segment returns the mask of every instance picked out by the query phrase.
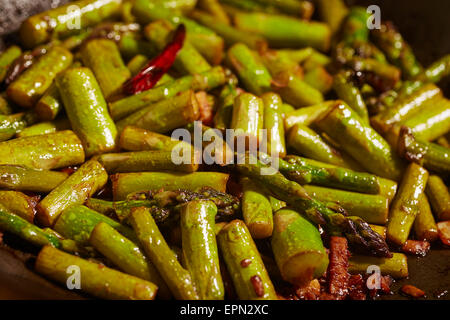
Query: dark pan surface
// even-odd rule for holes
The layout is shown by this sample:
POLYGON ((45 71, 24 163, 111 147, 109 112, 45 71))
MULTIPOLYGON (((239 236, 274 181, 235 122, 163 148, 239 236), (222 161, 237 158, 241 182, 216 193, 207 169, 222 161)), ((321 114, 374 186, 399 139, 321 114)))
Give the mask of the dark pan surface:
MULTIPOLYGON (((383 20, 393 20, 404 36, 411 45, 420 61, 426 66, 438 58, 450 52, 450 20, 448 16, 450 9, 450 0, 348 0, 352 4, 358 4, 366 6, 376 4, 380 5, 383 20)), ((0 299, 76 299, 81 297, 58 287, 38 276, 28 269, 27 256, 0 246, 0 299)), ((409 299, 399 294, 399 290, 403 284, 412 284, 426 291, 428 299, 441 299, 450 300, 450 249, 435 248, 424 258, 409 257, 410 278, 395 283, 392 288, 395 294, 391 296, 385 296, 381 299, 409 299)), ((0 0, 0 49, 3 42, 7 42, 14 38, 13 32, 20 26, 20 22, 28 16, 69 1, 67 0, 0 0)), ((444 89, 446 96, 450 98, 450 79, 439 85, 444 89)))

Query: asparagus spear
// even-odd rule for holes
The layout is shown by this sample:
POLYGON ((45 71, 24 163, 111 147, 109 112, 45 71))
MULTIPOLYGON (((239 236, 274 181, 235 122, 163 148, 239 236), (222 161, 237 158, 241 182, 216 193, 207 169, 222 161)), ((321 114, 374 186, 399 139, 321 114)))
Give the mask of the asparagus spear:
POLYGON ((274 93, 267 93, 261 96, 264 106, 264 123, 263 127, 268 131, 267 138, 267 152, 272 155, 283 158, 286 154, 285 138, 284 123, 282 116, 282 101, 280 96, 274 93))
POLYGON ((131 74, 124 64, 117 46, 112 40, 104 39, 94 39, 87 42, 81 49, 80 54, 84 65, 92 70, 102 91, 104 97, 108 100, 111 96, 121 92, 123 83, 130 78, 131 74))
POLYGON ((214 127, 220 130, 225 130, 230 127, 231 123, 234 103, 235 99, 239 93, 238 89, 232 84, 224 86, 220 94, 216 113, 214 117, 214 127))
POLYGON ((349 241, 356 249, 363 250, 373 255, 388 257, 391 255, 385 241, 377 234, 373 232, 365 221, 357 217, 345 217, 343 214, 335 212, 329 209, 323 204, 310 197, 302 186, 292 181, 287 180, 282 174, 278 172, 272 175, 261 175, 261 169, 265 167, 261 164, 254 165, 248 164, 236 166, 240 173, 264 185, 279 199, 284 201, 290 205, 296 210, 307 217, 311 222, 323 225, 332 233, 341 233, 345 235, 349 241))
POLYGON ((213 202, 199 200, 201 201, 191 201, 184 205, 181 211, 181 222, 182 242, 183 258, 186 268, 190 273, 200 299, 205 300, 224 300, 224 288, 219 267, 219 259, 215 233, 215 217, 217 213, 217 208, 213 202))
POLYGON ((398 151, 400 155, 408 160, 423 166, 427 169, 442 173, 446 173, 450 172, 450 149, 446 148, 434 143, 428 143, 428 142, 415 139, 409 128, 403 127, 400 132, 400 136, 398 144, 398 151))
POLYGON ((277 296, 275 290, 259 253, 244 222, 240 220, 234 220, 222 228, 218 235, 218 243, 227 268, 232 278, 236 292, 239 298, 243 300, 276 300, 277 296))
POLYGON ((237 28, 247 32, 263 36, 268 42, 271 47, 298 47, 305 47, 309 46, 322 51, 329 50, 331 33, 329 27, 325 24, 317 22, 312 22, 302 21, 288 16, 262 13, 258 12, 252 13, 240 12, 234 15, 234 23, 237 28))
POLYGON ((31 223, 33 223, 36 211, 35 207, 38 201, 36 198, 30 197, 23 193, 16 191, 5 191, 1 190, 0 193, 0 203, 8 210, 31 223))
POLYGON ((46 134, 53 133, 57 131, 67 130, 71 128, 70 122, 66 118, 60 120, 41 122, 37 124, 32 125, 22 130, 16 134, 16 137, 21 138, 21 137, 34 136, 46 134))
POLYGON ((337 102, 333 108, 316 121, 316 125, 323 131, 340 144, 342 148, 368 170, 382 177, 395 180, 399 180, 403 169, 402 163, 389 144, 374 130, 369 126, 363 123, 363 120, 345 104, 341 102, 337 102))
POLYGON ((381 27, 381 29, 374 30, 373 34, 376 42, 386 54, 390 61, 401 68, 403 73, 404 77, 408 79, 416 76, 422 72, 422 67, 419 63, 410 47, 403 38, 402 36, 396 29, 392 23, 384 23, 381 27))
POLYGON ((166 98, 170 98, 175 96, 181 92, 191 89, 195 91, 208 91, 225 83, 227 78, 226 71, 221 66, 217 66, 203 73, 199 73, 192 75, 186 76, 160 86, 155 87, 151 89, 135 95, 122 99, 109 104, 109 110, 112 118, 117 121, 149 105, 160 101, 166 98))
POLYGON ((112 227, 104 222, 100 222, 93 229, 88 242, 97 250, 116 265, 120 269, 126 273, 154 283, 159 287, 158 295, 165 299, 169 299, 171 296, 170 291, 153 265, 145 256, 137 245, 122 235, 112 227))
POLYGON ((407 259, 406 255, 399 253, 393 253, 393 256, 390 258, 382 258, 363 256, 358 255, 356 256, 352 256, 349 260, 349 272, 353 274, 365 274, 370 266, 378 266, 382 274, 390 275, 395 278, 400 279, 408 277, 408 266, 407 259))
POLYGON ((424 191, 428 178, 428 172, 417 164, 411 162, 406 171, 397 195, 391 207, 389 215, 389 219, 387 227, 387 236, 389 240, 398 245, 403 245, 407 240, 415 219, 419 211, 419 206, 420 198, 424 191))
POLYGON ((9 232, 18 236, 38 247, 46 245, 51 245, 56 247, 60 247, 60 242, 58 238, 53 235, 48 233, 36 226, 22 218, 14 214, 9 210, 0 204, 0 229, 3 231, 9 232))
POLYGON ((53 82, 43 95, 37 102, 35 108, 36 113, 41 120, 46 121, 54 120, 60 111, 63 107, 60 96, 58 88, 55 81, 53 82))
POLYGON ((262 141, 261 130, 263 129, 264 121, 264 104, 262 99, 249 93, 243 93, 236 97, 234 101, 232 118, 230 127, 235 130, 236 137, 245 136, 250 140, 262 141))
POLYGON ((313 130, 306 126, 296 124, 290 131, 287 138, 287 144, 302 155, 316 160, 346 168, 350 167, 339 152, 323 140, 321 136, 313 130))
POLYGON ((283 279, 295 285, 303 286, 311 281, 312 279, 321 277, 327 269, 328 263, 328 257, 322 242, 319 232, 315 226, 295 211, 287 209, 283 209, 276 212, 274 216, 274 232, 271 241, 272 249, 283 279))
MULTIPOLYGON (((198 170, 198 165, 195 160, 195 154, 191 152, 191 157, 189 163, 183 164, 175 164, 172 160, 172 150, 168 151, 152 151, 132 152, 124 153, 104 154, 99 157, 98 160, 103 166, 108 173, 129 172, 139 172, 164 170, 186 172, 194 172, 198 170)), ((185 150, 182 152, 190 152, 190 149, 185 150)))
POLYGON ((3 142, 0 142, 0 154, 2 154, 0 161, 1 165, 7 164, 12 165, 21 165, 29 168, 40 169, 50 169, 61 168, 69 166, 76 165, 83 163, 85 159, 85 155, 79 138, 71 131, 62 131, 57 133, 15 139, 3 142))
POLYGON ((260 57, 256 53, 251 51, 244 43, 237 43, 230 48, 227 53, 227 61, 237 73, 240 79, 248 90, 255 95, 259 95, 270 90, 271 82, 272 79, 268 71, 261 61, 260 57))
POLYGON ((30 169, 25 167, 12 165, 0 165, 0 188, 5 189, 13 189, 19 191, 27 191, 48 193, 62 183, 69 176, 68 173, 55 171, 30 169))
POLYGON ((12 83, 8 86, 7 93, 8 97, 14 102, 23 107, 30 108, 33 106, 50 86, 57 74, 70 66, 73 58, 71 53, 63 47, 55 46, 48 50, 41 58, 22 74, 12 83))
POLYGON ((66 238, 74 240, 78 244, 82 246, 88 245, 90 236, 96 225, 102 222, 107 224, 122 234, 127 238, 132 240, 137 243, 136 237, 133 231, 128 227, 123 225, 116 221, 86 207, 81 205, 76 205, 70 207, 62 212, 62 213, 58 218, 54 226, 54 230, 66 238))
MULTIPOLYGON (((222 23, 226 25, 230 25, 230 20, 227 14, 218 0, 200 0, 198 4, 200 8, 204 10, 210 14, 213 19, 214 17, 214 21, 222 23)), ((212 27, 208 25, 207 25, 210 29, 212 27)), ((217 32, 217 31, 213 29, 213 30, 217 32)))
POLYGON ((30 112, 25 112, 7 115, 0 115, 0 141, 4 141, 10 139, 15 136, 19 135, 22 130, 26 128, 26 127, 35 123, 37 119, 36 114, 32 111, 30 112))
POLYGON ((116 148, 117 133, 117 129, 108 112, 107 106, 98 83, 91 70, 87 68, 72 68, 59 75, 56 80, 65 109, 73 129, 77 134, 82 142, 87 156, 95 155, 112 151, 116 148))
POLYGON ((344 73, 340 73, 335 76, 334 80, 333 87, 337 94, 339 98, 346 102, 349 106, 351 108, 363 119, 365 123, 369 123, 369 119, 368 112, 366 105, 359 89, 351 83, 351 81, 344 73))
POLYGON ((159 102, 139 110, 118 122, 117 127, 120 133, 125 126, 132 125, 159 133, 165 133, 179 127, 182 127, 198 119, 200 115, 199 112, 199 104, 193 90, 188 90, 176 96, 159 102), (172 116, 175 114, 180 115, 176 117, 172 116))
MULTIPOLYGON (((417 239, 421 241, 427 241, 431 242, 435 241, 438 237, 438 231, 435 219, 431 210, 430 204, 426 195, 423 193, 419 201, 419 211, 416 218, 414 222, 414 231, 417 239)), ((430 183, 428 181, 427 185, 430 183)))
POLYGON ((243 195, 242 198, 242 212, 245 223, 253 239, 263 239, 268 238, 272 235, 273 229, 272 205, 268 197, 264 192, 264 190, 249 179, 245 177, 241 179, 243 195))
POLYGON ((71 3, 32 16, 25 20, 20 29, 20 35, 22 42, 25 46, 30 48, 48 41, 53 37, 62 38, 78 32, 84 28, 94 25, 106 19, 114 17, 118 15, 121 2, 120 0, 80 0, 75 2, 79 9, 74 11, 69 10, 71 3), (73 19, 77 19, 80 23, 80 29, 73 27, 73 23, 69 23, 73 19))
POLYGON ((389 202, 387 198, 379 195, 368 195, 355 192, 351 192, 314 186, 307 185, 303 186, 309 195, 315 199, 332 207, 332 204, 335 203, 344 209, 350 215, 359 217, 370 223, 383 225, 387 223, 389 210, 389 202))
POLYGON ((9 47, 0 54, 0 83, 3 82, 4 78, 5 78, 8 71, 9 66, 13 63, 15 59, 19 57, 22 53, 22 52, 21 48, 15 45, 9 47))
POLYGON ((287 133, 292 127, 294 127, 296 124, 308 126, 315 122, 319 117, 333 106, 334 102, 332 101, 328 101, 326 102, 308 107, 301 108, 297 110, 291 111, 285 114, 285 129, 287 133))
POLYGON ((38 213, 37 218, 44 226, 52 226, 62 211, 73 205, 82 204, 96 192, 106 184, 108 176, 101 164, 94 160, 90 160, 85 163, 73 174, 44 198, 38 205, 38 213))
POLYGON ((450 195, 447 187, 440 177, 432 174, 429 178, 428 183, 426 189, 426 193, 436 216, 439 221, 445 221, 450 220, 450 195))
POLYGON ((176 299, 191 300, 196 300, 200 298, 194 285, 191 276, 188 271, 183 268, 179 263, 175 255, 164 239, 151 215, 146 208, 135 208, 132 212, 130 218, 131 223, 136 233, 145 252, 157 269, 176 299))
POLYGON ((36 271, 62 284, 66 284, 70 275, 66 272, 70 266, 78 266, 80 271, 81 278, 80 281, 82 290, 99 298, 123 300, 125 299, 140 300, 151 300, 155 299, 158 288, 155 284, 120 272, 106 267, 63 252, 50 246, 45 246, 40 252, 36 260, 35 267, 36 271))
POLYGON ((125 200, 128 195, 136 192, 152 190, 159 190, 163 189, 169 191, 183 189, 192 191, 196 191, 200 190, 204 187, 211 187, 221 192, 225 192, 229 174, 208 172, 198 172, 189 174, 158 172, 143 172, 141 173, 130 173, 116 174, 111 177, 112 183, 113 195, 115 200, 125 200))
POLYGON ((442 97, 442 91, 436 86, 432 84, 429 84, 412 94, 398 100, 392 108, 389 108, 371 119, 371 125, 380 132, 388 132, 389 127, 406 119, 420 112, 427 104, 433 105, 435 100, 433 100, 442 97))
POLYGON ((285 161, 281 160, 279 162, 281 172, 291 179, 301 184, 311 184, 328 187, 370 194, 380 194, 382 182, 379 178, 374 175, 355 171, 348 169, 296 156, 288 156, 285 161))
POLYGON ((144 151, 151 150, 172 151, 175 147, 180 147, 187 150, 190 149, 191 145, 185 142, 173 139, 167 136, 157 133, 143 129, 131 126, 126 126, 122 131, 119 142, 119 147, 126 150, 131 151, 144 151))

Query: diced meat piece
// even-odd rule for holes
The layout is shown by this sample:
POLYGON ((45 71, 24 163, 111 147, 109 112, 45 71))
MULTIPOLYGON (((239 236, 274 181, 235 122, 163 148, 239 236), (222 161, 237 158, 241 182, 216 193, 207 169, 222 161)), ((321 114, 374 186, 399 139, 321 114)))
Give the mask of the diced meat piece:
POLYGON ((367 287, 366 287, 364 279, 361 274, 356 274, 358 275, 354 275, 350 276, 348 284, 348 289, 349 293, 348 294, 348 298, 351 300, 366 300, 367 297, 366 292, 367 287))
POLYGON ((402 247, 402 251, 407 254, 409 254, 421 256, 425 256, 429 251, 431 247, 430 243, 426 241, 409 240, 408 239, 402 247))
POLYGON ((338 298, 343 299, 347 296, 348 292, 348 281, 350 276, 348 272, 348 263, 349 255, 347 239, 343 237, 332 236, 330 239, 330 262, 328 268, 327 274, 328 282, 328 292, 333 295, 337 296, 338 298))
POLYGON ((425 296, 425 292, 421 290, 414 286, 410 285, 404 285, 401 289, 401 291, 405 294, 414 298, 420 298, 424 296, 425 296))
POLYGON ((313 279, 306 287, 296 289, 296 293, 297 297, 301 300, 318 300, 321 294, 321 287, 319 282, 317 279, 313 279))
POLYGON ((438 229, 438 233, 441 240, 444 245, 450 246, 450 221, 444 221, 446 222, 441 222, 437 224, 438 229))

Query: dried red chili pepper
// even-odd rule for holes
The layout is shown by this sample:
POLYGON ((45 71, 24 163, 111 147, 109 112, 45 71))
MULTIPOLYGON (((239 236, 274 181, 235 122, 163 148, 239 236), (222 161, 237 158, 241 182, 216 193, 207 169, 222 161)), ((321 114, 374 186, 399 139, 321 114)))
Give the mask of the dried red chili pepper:
POLYGON ((161 54, 154 58, 134 77, 126 82, 123 86, 124 92, 128 94, 136 94, 154 87, 164 74, 167 73, 170 68, 173 64, 178 53, 183 46, 186 34, 185 25, 181 24, 176 29, 173 40, 168 44, 166 46, 161 54))

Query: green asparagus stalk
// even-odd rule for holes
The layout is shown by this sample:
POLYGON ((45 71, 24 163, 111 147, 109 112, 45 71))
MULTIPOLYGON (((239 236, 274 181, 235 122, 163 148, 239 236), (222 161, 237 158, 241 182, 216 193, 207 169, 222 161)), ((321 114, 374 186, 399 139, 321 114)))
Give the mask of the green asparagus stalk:
POLYGON ((312 68, 305 73, 303 80, 312 87, 316 89, 323 94, 327 94, 331 89, 333 85, 333 78, 328 72, 325 68, 319 65, 312 68))
POLYGON ((0 204, 0 230, 14 234, 36 246, 39 247, 47 245, 58 247, 60 246, 60 242, 58 238, 51 234, 47 233, 43 230, 24 219, 14 214, 9 210, 0 204))
POLYGON ((59 38, 63 38, 72 34, 75 34, 87 27, 95 25, 103 20, 117 16, 120 8, 121 0, 79 0, 74 3, 70 3, 38 14, 30 17, 22 23, 20 30, 20 35, 22 42, 25 46, 30 48, 48 41, 53 37, 59 38), (76 4, 79 10, 70 10, 70 6, 76 4), (74 20, 81 22, 79 28, 75 27, 74 20))
POLYGON ((431 82, 436 83, 440 82, 443 78, 447 77, 450 73, 450 55, 446 55, 435 62, 423 71, 424 72, 417 77, 420 81, 426 82, 431 82))
POLYGON ((35 109, 36 113, 41 120, 46 121, 54 120, 60 111, 63 107, 60 96, 58 88, 55 81, 53 82, 36 104, 35 109))
POLYGON ((50 169, 61 168, 69 166, 76 165, 83 163, 85 159, 83 148, 79 139, 72 131, 62 131, 51 134, 14 139, 0 143, 0 154, 2 154, 0 161, 1 165, 7 164, 12 165, 21 165, 29 168, 40 169, 50 169))
POLYGON ((349 164, 344 159, 340 153, 326 142, 322 138, 318 133, 306 126, 296 124, 290 131, 287 138, 287 144, 302 155, 319 161, 343 167, 349 168, 349 164))
POLYGON ((402 173, 402 163, 390 146, 378 133, 369 126, 365 124, 361 118, 345 104, 341 102, 337 102, 331 110, 316 121, 316 125, 323 131, 340 144, 342 148, 370 172, 378 175, 382 177, 394 180, 399 180, 402 173))
POLYGON ((372 194, 380 194, 382 183, 378 177, 374 175, 366 173, 358 172, 348 169, 296 156, 288 156, 285 161, 279 160, 280 171, 290 179, 297 182, 302 185, 306 184, 310 184, 340 189, 357 192, 372 194))
POLYGON ((419 63, 410 47, 399 32, 396 29, 392 23, 386 23, 381 26, 381 29, 374 30, 373 35, 376 42, 384 52, 391 62, 400 67, 405 78, 408 79, 415 77, 422 72, 422 67, 419 63))
POLYGON ((397 279, 405 278, 409 276, 407 259, 406 255, 399 253, 393 253, 392 258, 382 258, 363 256, 358 255, 356 256, 352 256, 349 260, 349 266, 348 271, 353 274, 366 274, 369 267, 372 266, 378 266, 382 274, 391 276, 397 279))
POLYGON ((392 125, 399 123, 416 114, 423 110, 425 106, 434 104, 435 99, 442 97, 442 91, 436 86, 432 84, 428 84, 419 90, 410 95, 398 100, 393 107, 388 109, 371 119, 371 125, 380 132, 387 132, 392 125))
POLYGON ((296 48, 309 46, 322 51, 327 51, 330 46, 331 31, 327 25, 319 22, 309 22, 300 20, 287 16, 262 13, 258 12, 252 13, 239 12, 234 17, 234 23, 237 28, 246 32, 262 36, 266 39, 271 47, 279 47, 283 48, 290 47, 296 48))
POLYGON ((409 128, 403 127, 400 132, 400 136, 398 144, 398 151, 400 155, 409 161, 411 161, 423 166, 428 169, 436 172, 445 173, 450 172, 450 149, 446 148, 434 143, 428 143, 428 142, 415 139, 409 128))
POLYGON ((333 87, 337 94, 339 98, 348 104, 364 121, 367 125, 369 123, 369 119, 368 112, 366 105, 359 89, 351 83, 351 80, 342 73, 336 75, 334 79, 333 87))
POLYGON ((12 165, 0 165, 0 188, 21 191, 26 191, 48 193, 62 183, 69 176, 68 173, 55 171, 30 169, 25 167, 12 165))
POLYGON ((192 201, 184 205, 181 211, 181 222, 182 242, 183 258, 186 268, 190 273, 200 299, 205 300, 223 300, 225 292, 219 266, 219 259, 215 231, 215 217, 217 213, 217 208, 213 202, 207 201, 192 201))
POLYGON ((33 106, 51 85, 57 74, 70 66, 73 58, 71 53, 63 47, 57 46, 53 46, 28 69, 17 78, 14 82, 10 84, 7 90, 8 97, 14 102, 23 107, 30 108, 33 106))
POLYGON ((383 225, 387 224, 389 209, 389 202, 387 198, 379 195, 370 195, 359 193, 326 188, 314 186, 306 185, 304 187, 306 191, 311 197, 328 205, 332 206, 334 203, 345 209, 348 214, 352 216, 357 216, 369 223, 383 225))
POLYGON ((235 130, 235 136, 246 136, 250 140, 262 141, 262 131, 264 123, 264 104, 262 99, 250 93, 243 93, 235 98, 234 102, 232 118, 230 127, 235 130))
POLYGON ((81 246, 85 246, 89 244, 89 239, 96 225, 100 223, 105 223, 115 229, 127 238, 137 243, 137 239, 133 231, 128 227, 106 216, 88 208, 82 205, 74 205, 63 211, 56 221, 53 229, 67 239, 71 239, 81 246))
POLYGON ((258 55, 252 51, 243 43, 237 43, 230 48, 227 53, 227 61, 237 73, 244 86, 252 93, 256 95, 259 95, 270 90, 271 82, 272 78, 258 55))
POLYGON ((189 149, 191 145, 185 142, 173 139, 167 136, 157 133, 143 129, 131 126, 126 126, 122 131, 120 136, 119 147, 126 150, 131 151, 146 151, 151 150, 172 151, 175 147, 179 147, 189 149))
POLYGON ((180 93, 190 89, 197 91, 208 91, 226 83, 227 76, 225 71, 221 66, 217 66, 203 73, 200 73, 183 77, 172 82, 166 83, 162 85, 132 96, 110 103, 109 108, 112 118, 117 121, 151 104, 161 101, 161 100, 173 97, 180 93))
POLYGON ((413 163, 408 166, 396 197, 391 207, 389 215, 389 220, 387 226, 387 236, 390 241, 398 245, 403 245, 408 238, 410 231, 413 226, 414 222, 419 211, 420 198, 424 191, 428 178, 428 172, 417 164, 413 163))
POLYGON ((325 21, 329 26, 333 35, 339 31, 342 24, 348 14, 348 8, 343 0, 316 0, 315 2, 318 7, 318 10, 322 21, 325 21))
POLYGON ((450 195, 447 187, 440 177, 432 174, 429 178, 426 189, 426 195, 427 195, 434 212, 436 216, 439 221, 445 221, 450 220, 450 195))
POLYGON ((240 91, 234 85, 230 84, 225 86, 224 87, 220 94, 216 113, 214 117, 214 127, 220 130, 225 130, 230 127, 232 118, 233 108, 234 102, 240 91))
POLYGON ((131 74, 124 64, 117 46, 112 40, 104 39, 93 39, 84 45, 80 53, 84 65, 92 70, 105 98, 108 99, 113 95, 121 92, 123 83, 130 78, 131 74))
POLYGON ((41 224, 47 226, 52 226, 61 212, 71 206, 78 204, 82 204, 90 197, 106 184, 108 176, 101 164, 94 160, 89 160, 82 165, 79 169, 45 197, 38 205, 38 215, 37 217, 41 224))
POLYGON ((17 191, 3 191, 3 189, 0 193, 0 204, 4 206, 6 209, 31 223, 33 223, 35 215, 36 209, 35 209, 38 199, 30 197, 21 192, 17 191))
POLYGON ((99 157, 98 160, 109 174, 121 172, 134 172, 155 171, 166 170, 168 171, 193 172, 197 171, 199 166, 195 160, 195 155, 192 153, 189 163, 183 164, 175 164, 172 159, 172 151, 143 151, 141 152, 132 152, 122 153, 104 154, 99 157))
POLYGON ((367 42, 369 39, 369 30, 367 27, 367 22, 370 16, 365 7, 353 6, 350 10, 346 19, 342 27, 342 31, 343 37, 342 41, 348 46, 353 46, 357 42, 367 42))
MULTIPOLYGON (((267 45, 265 39, 262 37, 248 33, 242 33, 238 30, 232 26, 218 20, 212 15, 197 10, 191 13, 192 18, 202 24, 211 29, 224 39, 226 45, 230 47, 239 42, 243 43, 251 49, 258 50, 256 49, 265 48, 267 45)), ((209 0, 202 0, 205 1, 211 1, 209 0)))
POLYGON ((308 84, 297 76, 293 76, 290 72, 283 72, 278 74, 272 83, 272 89, 280 95, 282 99, 296 108, 301 108, 321 104, 324 100, 322 93, 313 87, 308 84))
MULTIPOLYGON (((227 14, 218 0, 199 0, 198 3, 199 7, 209 13, 214 20, 213 21, 219 22, 228 25, 230 24, 230 20, 227 14)), ((210 28, 211 28, 211 26, 206 24, 205 25, 210 28)), ((217 32, 217 31, 213 29, 213 30, 217 32)), ((205 23, 200 22, 203 24, 205 23)))
POLYGON ((56 81, 67 114, 73 129, 76 132, 83 144, 87 157, 112 151, 116 148, 117 133, 117 129, 108 112, 107 106, 98 83, 94 75, 90 69, 86 68, 72 68, 59 75, 56 81))
POLYGON ((286 145, 285 140, 284 121, 282 115, 282 101, 280 96, 274 93, 267 93, 261 96, 264 106, 264 123, 263 127, 268 131, 267 138, 267 152, 272 155, 283 158, 286 154, 286 145))
POLYGON ((243 194, 241 202, 243 218, 246 225, 253 239, 265 239, 271 237, 273 230, 273 223, 272 206, 270 200, 262 188, 254 183, 248 178, 245 177, 241 179, 242 190, 243 194))
POLYGON ((57 131, 68 130, 71 128, 70 122, 66 118, 62 118, 57 120, 42 122, 25 128, 16 134, 16 137, 21 138, 30 136, 34 136, 53 133, 57 131))
POLYGON ((0 115, 0 141, 4 141, 10 139, 15 135, 17 136, 22 130, 28 126, 33 125, 37 120, 36 114, 32 111, 28 112, 25 112, 7 115, 0 115))
POLYGON ((319 117, 333 106, 334 102, 332 101, 328 101, 326 102, 308 107, 301 108, 297 110, 289 112, 285 114, 285 129, 287 133, 293 127, 297 124, 301 125, 308 126, 315 122, 319 117))
POLYGON ((158 288, 155 284, 117 271, 96 263, 88 261, 70 254, 65 253, 49 246, 45 246, 40 252, 36 260, 35 266, 35 270, 39 273, 62 284, 67 284, 70 276, 67 272, 71 266, 78 266, 79 270, 81 287, 84 291, 92 295, 100 298, 122 300, 126 299, 135 300, 151 300, 155 299, 158 288))
POLYGON ((13 63, 15 59, 19 57, 22 53, 22 52, 21 48, 15 45, 9 47, 4 51, 0 54, 0 83, 3 82, 4 78, 5 78, 8 71, 9 66, 13 63))
POLYGON ((160 172, 143 172, 141 173, 130 173, 116 174, 111 177, 112 182, 113 196, 116 201, 125 200, 128 195, 136 192, 152 190, 159 190, 163 189, 167 191, 182 189, 193 191, 197 191, 205 187, 211 187, 221 192, 225 192, 229 174, 208 172, 199 172, 188 174, 160 172))
POLYGON ((176 299, 191 300, 198 300, 199 296, 193 283, 192 278, 188 271, 183 268, 179 263, 176 256, 167 244, 164 238, 160 232, 148 209, 144 208, 135 208, 132 212, 130 218, 131 223, 140 241, 141 245, 144 249, 146 254, 156 267, 176 299))
POLYGON ((153 265, 146 257, 139 247, 134 243, 122 235, 107 223, 101 222, 100 221, 92 231, 89 239, 89 243, 104 256, 111 261, 121 270, 126 273, 154 283, 159 287, 158 295, 165 299, 169 299, 171 296, 170 291, 153 265))
POLYGON ((218 243, 227 268, 232 278, 235 289, 239 299, 246 300, 277 300, 277 296, 275 290, 259 253, 253 240, 248 230, 243 221, 239 220, 234 220, 222 228, 218 235, 218 243))
POLYGON ((274 195, 278 199, 284 201, 300 213, 305 215, 311 222, 323 225, 332 233, 339 232, 346 236, 350 244, 359 249, 364 250, 375 256, 382 256, 389 257, 390 253, 384 240, 377 234, 373 232, 365 221, 357 217, 346 217, 340 213, 334 212, 308 195, 304 188, 295 182, 287 180, 280 172, 270 175, 262 175, 261 170, 264 166, 260 164, 253 165, 249 164, 237 165, 237 168, 240 173, 267 187, 274 195))
MULTIPOLYGON (((426 195, 423 193, 419 201, 419 211, 416 217, 414 224, 414 232, 418 240, 431 242, 435 241, 438 237, 438 231, 435 219, 431 210, 430 204, 426 195)), ((428 181, 427 185, 430 183, 428 181)))
POLYGON ((310 222, 293 210, 285 209, 277 211, 274 217, 274 232, 271 241, 272 249, 279 269, 284 280, 299 286, 303 286, 315 278, 321 277, 327 269, 328 263, 328 256, 323 245, 318 229, 310 222))
POLYGON ((199 112, 199 104, 194 92, 191 89, 173 97, 159 102, 139 110, 118 122, 117 127, 120 133, 127 125, 132 125, 159 133, 165 133, 177 128, 182 127, 198 119, 200 115, 199 112), (177 117, 172 116, 176 113, 177 117))

